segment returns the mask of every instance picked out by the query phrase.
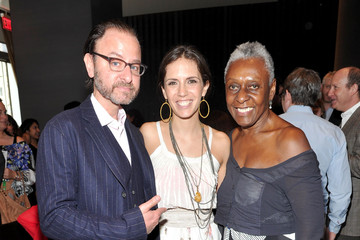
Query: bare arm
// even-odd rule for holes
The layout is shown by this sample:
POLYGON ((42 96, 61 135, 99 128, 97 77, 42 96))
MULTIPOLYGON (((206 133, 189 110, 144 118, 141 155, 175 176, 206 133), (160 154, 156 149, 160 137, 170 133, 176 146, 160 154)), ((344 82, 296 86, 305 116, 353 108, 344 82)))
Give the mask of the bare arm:
POLYGON ((225 176, 226 172, 226 167, 230 152, 230 140, 228 136, 224 133, 223 132, 212 129, 213 133, 213 139, 211 149, 212 149, 212 153, 220 163, 220 167, 218 173, 218 182, 217 189, 219 188, 225 176))
POLYGON ((276 140, 279 145, 278 149, 279 153, 279 154, 283 160, 286 160, 310 149, 310 145, 304 133, 300 129, 290 125, 290 126, 285 128, 279 136, 277 140, 276 140))
POLYGON ((156 124, 156 122, 147 122, 149 123, 145 123, 141 126, 140 131, 142 133, 144 140, 145 146, 150 156, 153 153, 160 144, 160 141, 157 136, 158 136, 156 124))

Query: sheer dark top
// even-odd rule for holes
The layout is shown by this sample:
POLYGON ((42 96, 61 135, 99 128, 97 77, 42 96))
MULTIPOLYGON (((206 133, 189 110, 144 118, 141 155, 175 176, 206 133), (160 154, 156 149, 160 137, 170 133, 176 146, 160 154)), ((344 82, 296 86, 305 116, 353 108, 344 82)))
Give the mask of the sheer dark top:
POLYGON ((324 229, 324 211, 320 172, 318 168, 318 163, 315 153, 311 150, 304 152, 277 165, 269 168, 261 169, 240 168, 233 156, 231 146, 231 153, 227 165, 226 175, 224 180, 218 191, 218 195, 217 210, 215 218, 215 222, 221 225, 232 228, 239 232, 255 235, 275 236, 295 232, 297 240, 321 239, 324 229))

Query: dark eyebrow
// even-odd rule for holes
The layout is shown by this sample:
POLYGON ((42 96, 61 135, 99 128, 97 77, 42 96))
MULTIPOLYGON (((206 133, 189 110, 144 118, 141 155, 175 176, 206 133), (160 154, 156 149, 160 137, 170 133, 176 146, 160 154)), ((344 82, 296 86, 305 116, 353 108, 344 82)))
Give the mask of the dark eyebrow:
POLYGON ((187 77, 186 80, 192 79, 196 79, 200 80, 200 78, 196 76, 189 76, 191 77, 187 77))
POLYGON ((167 78, 169 79, 165 79, 164 82, 171 81, 178 81, 178 79, 174 78, 167 78))
MULTIPOLYGON (((109 56, 110 55, 115 55, 118 57, 111 57, 109 58, 115 59, 119 59, 125 61, 123 58, 124 58, 122 55, 115 52, 110 52, 109 56)), ((129 63, 141 63, 141 61, 137 59, 136 59, 133 61, 129 63)))

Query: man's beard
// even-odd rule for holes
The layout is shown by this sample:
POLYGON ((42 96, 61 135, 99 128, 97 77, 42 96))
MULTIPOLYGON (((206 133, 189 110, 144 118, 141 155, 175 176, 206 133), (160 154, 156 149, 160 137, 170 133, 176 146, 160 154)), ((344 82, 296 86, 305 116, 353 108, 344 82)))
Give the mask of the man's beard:
POLYGON ((98 73, 96 72, 95 71, 94 79, 94 83, 95 87, 100 93, 104 98, 108 99, 113 103, 117 105, 127 105, 131 103, 137 96, 139 92, 139 89, 136 89, 132 83, 127 83, 120 81, 113 83, 111 89, 106 87, 103 83, 103 82, 100 78, 98 73), (114 89, 118 87, 126 87, 130 89, 130 92, 122 92, 118 94, 114 94, 114 89))

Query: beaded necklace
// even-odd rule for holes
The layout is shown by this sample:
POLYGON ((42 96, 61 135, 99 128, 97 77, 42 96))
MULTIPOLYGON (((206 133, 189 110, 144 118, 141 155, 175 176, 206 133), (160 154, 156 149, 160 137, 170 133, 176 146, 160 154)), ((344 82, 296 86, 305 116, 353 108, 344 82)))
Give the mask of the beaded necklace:
POLYGON ((170 120, 169 125, 170 138, 176 155, 184 174, 185 180, 189 194, 194 210, 195 219, 197 224, 199 228, 203 229, 208 227, 211 217, 216 191, 217 179, 215 171, 212 157, 208 142, 206 136, 203 125, 201 125, 202 137, 201 163, 199 178, 199 181, 197 185, 194 175, 196 174, 182 154, 174 136, 172 128, 172 120, 170 120), (199 191, 199 186, 201 182, 203 162, 203 153, 204 143, 206 148, 214 178, 215 182, 211 196, 210 200, 206 202, 201 202, 202 198, 201 194, 199 191), (201 205, 209 204, 210 202, 210 208, 204 209, 201 208, 201 205), (193 186, 193 184, 196 188, 196 194, 193 186))

